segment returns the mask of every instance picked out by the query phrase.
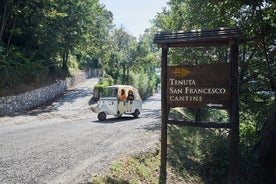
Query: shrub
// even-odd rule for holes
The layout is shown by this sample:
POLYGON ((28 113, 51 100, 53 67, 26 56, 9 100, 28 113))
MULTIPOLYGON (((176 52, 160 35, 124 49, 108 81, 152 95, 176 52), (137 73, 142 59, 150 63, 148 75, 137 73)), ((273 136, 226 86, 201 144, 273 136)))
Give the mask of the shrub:
POLYGON ((114 85, 113 84, 113 80, 110 76, 109 78, 100 78, 97 84, 94 85, 94 90, 93 99, 97 101, 99 99, 100 95, 100 94, 106 86, 114 85))

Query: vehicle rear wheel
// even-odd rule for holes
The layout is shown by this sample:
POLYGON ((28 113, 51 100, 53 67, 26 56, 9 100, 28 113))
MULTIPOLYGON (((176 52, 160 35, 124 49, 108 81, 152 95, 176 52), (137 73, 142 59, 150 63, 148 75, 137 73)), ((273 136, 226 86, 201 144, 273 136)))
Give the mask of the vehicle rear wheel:
POLYGON ((138 118, 140 113, 139 110, 136 109, 134 113, 133 114, 134 118, 138 118))
POLYGON ((102 112, 98 114, 98 118, 101 122, 102 121, 106 119, 106 114, 103 112, 102 112))

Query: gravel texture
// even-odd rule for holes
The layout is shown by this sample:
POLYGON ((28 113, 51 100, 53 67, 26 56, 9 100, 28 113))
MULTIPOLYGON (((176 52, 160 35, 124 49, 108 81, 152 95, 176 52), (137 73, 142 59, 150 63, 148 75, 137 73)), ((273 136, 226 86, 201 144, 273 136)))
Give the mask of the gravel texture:
POLYGON ((161 108, 160 95, 156 94, 143 102, 143 112, 137 120, 130 116, 124 116, 120 119, 113 116, 108 116, 106 121, 100 122, 97 119, 97 115, 90 110, 88 102, 91 98, 93 90, 93 86, 97 80, 95 77, 87 80, 74 89, 68 91, 63 95, 47 105, 23 113, 10 116, 0 117, 0 184, 41 184, 45 183, 50 184, 69 184, 84 183, 88 182, 95 173, 102 174, 107 171, 114 160, 123 155, 130 154, 135 154, 154 149, 160 140, 160 114, 161 108))

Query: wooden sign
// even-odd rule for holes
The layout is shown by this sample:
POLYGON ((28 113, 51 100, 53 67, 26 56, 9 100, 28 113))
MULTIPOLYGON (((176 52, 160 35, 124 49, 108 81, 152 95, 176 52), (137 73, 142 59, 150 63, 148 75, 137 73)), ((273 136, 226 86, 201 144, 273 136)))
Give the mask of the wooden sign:
POLYGON ((172 107, 182 107, 199 108, 208 107, 225 109, 229 109, 230 105, 230 87, 231 83, 230 76, 230 64, 226 63, 218 63, 214 64, 188 65, 168 66, 167 87, 167 100, 168 104, 172 107))
POLYGON ((158 47, 162 47, 162 63, 161 61, 162 73, 161 107, 162 115, 161 140, 161 154, 160 181, 166 184, 167 147, 168 149, 167 134, 168 124, 173 124, 177 125, 203 127, 208 128, 231 128, 230 135, 231 141, 228 179, 227 184, 238 183, 239 157, 239 152, 238 148, 239 140, 239 112, 238 67, 239 43, 244 42, 244 37, 242 33, 239 29, 231 28, 215 28, 211 29, 193 30, 173 32, 161 32, 155 35, 154 40, 158 47), (229 46, 230 50, 229 57, 229 64, 225 63, 205 65, 190 65, 168 66, 168 52, 170 47, 190 47, 213 46, 223 46, 229 46), (229 114, 229 123, 215 122, 201 122, 196 119, 192 120, 175 120, 169 119, 170 107, 178 107, 176 106, 196 108, 208 107, 223 108, 228 110, 229 114))

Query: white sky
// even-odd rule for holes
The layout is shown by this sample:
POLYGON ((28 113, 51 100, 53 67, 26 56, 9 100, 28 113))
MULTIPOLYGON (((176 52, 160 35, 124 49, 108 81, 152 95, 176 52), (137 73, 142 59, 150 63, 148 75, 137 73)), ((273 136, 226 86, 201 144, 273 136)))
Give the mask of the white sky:
POLYGON ((150 25, 149 21, 154 18, 157 12, 161 12, 162 8, 166 6, 166 4, 167 0, 100 0, 100 3, 105 5, 107 10, 111 11, 113 14, 114 22, 118 28, 122 25, 128 33, 138 38, 140 36, 139 35, 143 34, 145 29, 150 27, 150 25))

